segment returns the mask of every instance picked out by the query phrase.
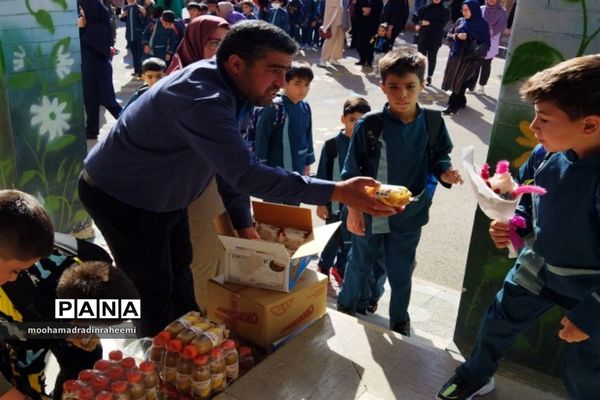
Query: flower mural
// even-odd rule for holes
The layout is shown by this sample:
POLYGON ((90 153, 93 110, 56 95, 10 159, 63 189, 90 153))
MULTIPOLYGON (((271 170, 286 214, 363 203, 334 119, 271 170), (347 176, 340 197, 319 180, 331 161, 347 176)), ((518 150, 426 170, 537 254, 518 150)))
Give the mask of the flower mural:
POLYGON ((525 163, 529 156, 532 150, 538 143, 534 133, 530 128, 530 122, 523 120, 519 122, 519 129, 522 135, 516 138, 516 143, 523 147, 529 149, 517 158, 512 161, 513 167, 518 168, 525 163))
POLYGON ((82 168, 82 161, 85 154, 84 115, 78 52, 78 30, 72 19, 75 12, 76 2, 63 0, 26 0, 15 4, 5 13, 19 16, 15 23, 0 24, 0 86, 4 85, 6 97, 0 90, 0 188, 13 187, 36 195, 50 215, 56 231, 78 233, 88 225, 90 221, 79 200, 77 190, 77 178, 82 168), (28 13, 31 20, 21 24, 28 13), (5 70, 5 64, 13 67, 5 70))
POLYGON ((70 74, 74 61, 71 56, 71 54, 67 51, 65 51, 65 46, 62 44, 60 44, 57 50, 56 55, 56 72, 59 78, 59 79, 63 79, 70 74))
POLYGON ((48 134, 50 140, 52 140, 63 135, 64 131, 68 130, 70 126, 67 121, 71 118, 71 113, 65 113, 64 111, 67 105, 65 102, 59 104, 58 98, 54 98, 50 101, 48 97, 44 95, 41 105, 33 105, 29 108, 32 115, 31 124, 33 126, 40 125, 39 130, 39 134, 42 135, 48 134))
POLYGON ((19 45, 13 54, 13 70, 16 72, 22 71, 25 67, 25 59, 26 53, 23 47, 19 45))

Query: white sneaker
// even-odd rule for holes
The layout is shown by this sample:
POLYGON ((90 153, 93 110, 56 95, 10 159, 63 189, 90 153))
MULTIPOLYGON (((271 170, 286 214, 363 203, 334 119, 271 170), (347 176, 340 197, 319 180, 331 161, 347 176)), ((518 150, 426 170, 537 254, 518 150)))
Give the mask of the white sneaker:
POLYGON ((484 87, 486 86, 479 85, 476 90, 477 95, 478 94, 483 94, 481 95, 485 94, 485 92, 484 87))
POLYGON ((330 59, 332 60, 330 61, 331 65, 338 66, 342 65, 341 64, 339 61, 339 60, 330 59))
POLYGON ((324 68, 328 67, 327 66, 327 64, 321 61, 320 61, 316 63, 317 67, 324 68))

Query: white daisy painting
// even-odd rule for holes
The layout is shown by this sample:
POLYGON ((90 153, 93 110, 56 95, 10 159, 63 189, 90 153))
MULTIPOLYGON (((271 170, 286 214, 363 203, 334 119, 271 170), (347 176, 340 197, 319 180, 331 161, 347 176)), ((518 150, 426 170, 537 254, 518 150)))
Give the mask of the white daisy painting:
POLYGON ((26 54, 25 49, 21 46, 19 45, 17 49, 14 51, 13 56, 13 69, 16 73, 17 72, 24 70, 25 66, 25 58, 26 54))
POLYGON ((52 140, 63 135, 64 131, 68 130, 70 126, 68 122, 72 114, 64 112, 67 105, 66 102, 59 103, 59 99, 55 97, 50 100, 47 96, 43 96, 41 104, 37 105, 35 104, 30 106, 30 111, 32 115, 31 124, 33 126, 39 125, 39 134, 43 135, 47 134, 49 139, 52 140))
POLYGON ((74 61, 72 57, 70 52, 65 51, 65 46, 61 44, 58 49, 56 55, 56 73, 60 79, 64 79, 71 71, 74 61))

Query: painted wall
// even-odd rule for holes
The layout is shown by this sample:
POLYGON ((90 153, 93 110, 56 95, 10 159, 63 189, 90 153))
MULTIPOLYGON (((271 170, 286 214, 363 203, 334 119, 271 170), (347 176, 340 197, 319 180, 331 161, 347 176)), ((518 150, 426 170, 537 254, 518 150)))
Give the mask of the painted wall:
POLYGON ((86 151, 84 128, 84 115, 80 67, 80 50, 75 0, 3 0, 0 12, 0 188, 19 188, 36 196, 51 214, 56 230, 66 232, 81 229, 89 220, 77 197, 76 182, 86 151))
MULTIPOLYGON (((519 99, 518 89, 525 80, 536 72, 572 57, 600 52, 600 0, 519 0, 516 12, 500 96, 491 138, 488 160, 491 166, 501 159, 509 160, 514 172, 527 158, 531 150, 537 143, 528 126, 534 115, 532 107, 519 99)), ((481 318, 503 281, 505 274, 512 266, 514 260, 508 260, 506 250, 500 251, 494 248, 488 235, 489 221, 478 209, 476 215, 463 286, 465 291, 461 299, 455 334, 455 340, 461 350, 468 352, 474 341, 481 318)), ((557 307, 548 313, 531 329, 520 336, 507 358, 548 373, 559 375, 563 343, 557 337, 562 312, 557 307)))

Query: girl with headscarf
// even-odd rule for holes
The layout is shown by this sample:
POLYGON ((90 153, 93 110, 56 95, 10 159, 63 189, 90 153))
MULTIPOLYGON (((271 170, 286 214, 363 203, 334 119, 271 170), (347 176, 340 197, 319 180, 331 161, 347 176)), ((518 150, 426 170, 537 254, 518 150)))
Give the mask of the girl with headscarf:
MULTIPOLYGON (((221 270, 222 246, 218 238, 213 221, 217 219, 221 221, 225 218, 225 226, 230 223, 214 178, 204 191, 188 208, 188 218, 193 254, 192 262, 190 266, 193 277, 195 298, 200 308, 206 311, 207 303, 206 285, 209 279, 218 275, 221 270)), ((216 53, 220 42, 229 29, 229 23, 221 17, 209 15, 197 17, 190 22, 186 29, 184 38, 177 49, 167 72, 169 74, 184 68, 188 65, 201 60, 212 58, 216 53)), ((198 115, 201 124, 202 116, 198 115)))
MULTIPOLYGON (((490 34, 490 47, 485 57, 481 62, 478 93, 484 94, 484 87, 487 83, 491 72, 491 65, 493 58, 499 53, 499 44, 501 36, 507 26, 508 13, 504 7, 500 4, 499 0, 487 0, 485 5, 481 7, 482 16, 484 20, 488 22, 490 34)), ((473 80, 470 90, 475 90, 475 84, 477 80, 473 80)))
POLYGON ((473 56, 472 50, 474 46, 480 44, 486 46, 489 50, 490 42, 490 35, 488 23, 482 17, 479 2, 474 0, 468 0, 463 3, 462 9, 463 17, 458 19, 449 32, 447 36, 451 44, 451 49, 442 84, 442 90, 452 91, 447 107, 442 113, 447 114, 455 114, 460 109, 466 107, 466 90, 476 78, 481 62, 479 58, 473 56))
POLYGON ((229 23, 221 17, 205 15, 194 19, 186 28, 184 38, 177 48, 167 72, 169 74, 199 60, 211 58, 215 55, 220 42, 227 32, 229 28, 229 23))

